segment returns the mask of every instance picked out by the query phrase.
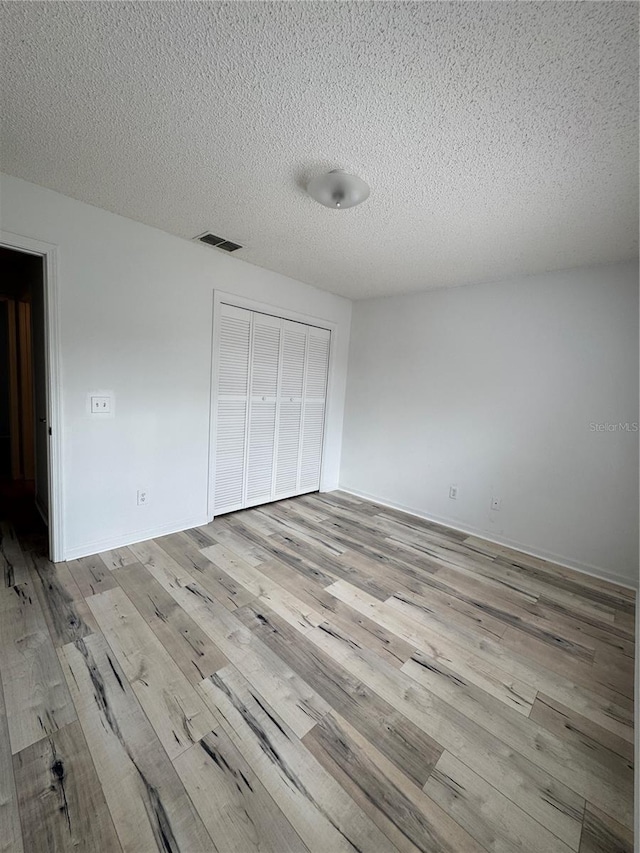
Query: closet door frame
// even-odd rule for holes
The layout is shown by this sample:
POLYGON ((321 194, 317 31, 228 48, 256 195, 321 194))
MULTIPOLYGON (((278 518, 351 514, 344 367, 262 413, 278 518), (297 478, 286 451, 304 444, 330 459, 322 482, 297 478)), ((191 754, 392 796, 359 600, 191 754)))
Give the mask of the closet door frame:
POLYGON ((220 339, 220 306, 224 304, 328 330, 330 334, 329 360, 325 404, 320 481, 320 491, 324 490, 324 473, 328 436, 327 423, 334 382, 335 357, 336 353, 335 339, 337 328, 337 323, 317 316, 300 313, 269 303, 265 303, 220 290, 214 288, 213 297, 212 338, 210 380, 210 408, 207 501, 207 516, 210 521, 214 516, 215 486, 215 458, 218 374, 220 339))

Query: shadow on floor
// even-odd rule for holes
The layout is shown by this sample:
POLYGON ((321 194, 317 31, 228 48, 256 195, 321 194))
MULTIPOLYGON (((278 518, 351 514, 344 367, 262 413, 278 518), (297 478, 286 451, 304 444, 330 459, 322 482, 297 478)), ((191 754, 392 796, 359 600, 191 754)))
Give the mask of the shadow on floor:
POLYGON ((12 525, 19 539, 28 541, 31 549, 48 557, 48 530, 36 508, 34 498, 35 494, 33 481, 16 481, 0 480, 0 520, 6 520, 12 525))

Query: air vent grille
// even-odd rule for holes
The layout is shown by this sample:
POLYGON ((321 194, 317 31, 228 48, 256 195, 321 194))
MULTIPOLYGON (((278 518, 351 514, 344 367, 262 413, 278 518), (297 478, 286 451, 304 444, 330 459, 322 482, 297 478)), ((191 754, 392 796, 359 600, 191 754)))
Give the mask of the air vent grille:
POLYGON ((229 253, 237 251, 239 249, 244 248, 239 244, 235 243, 222 237, 217 236, 208 232, 195 238, 197 240, 229 253))

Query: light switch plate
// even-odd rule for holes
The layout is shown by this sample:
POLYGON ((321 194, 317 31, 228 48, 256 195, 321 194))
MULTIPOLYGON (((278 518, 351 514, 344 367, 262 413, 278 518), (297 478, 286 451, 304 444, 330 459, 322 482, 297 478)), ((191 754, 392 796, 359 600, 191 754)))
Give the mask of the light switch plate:
POLYGON ((107 414, 111 413, 111 398, 107 396, 91 396, 91 412, 94 414, 107 414))

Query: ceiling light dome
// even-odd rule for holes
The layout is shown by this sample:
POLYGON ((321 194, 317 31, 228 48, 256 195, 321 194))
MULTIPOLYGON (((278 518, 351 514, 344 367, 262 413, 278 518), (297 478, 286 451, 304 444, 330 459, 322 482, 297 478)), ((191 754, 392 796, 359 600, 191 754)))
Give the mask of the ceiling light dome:
POLYGON ((355 206, 366 200, 370 193, 370 189, 366 182, 356 176, 339 169, 335 169, 327 173, 317 176, 310 181, 307 188, 308 194, 322 205, 335 209, 343 209, 355 206))

